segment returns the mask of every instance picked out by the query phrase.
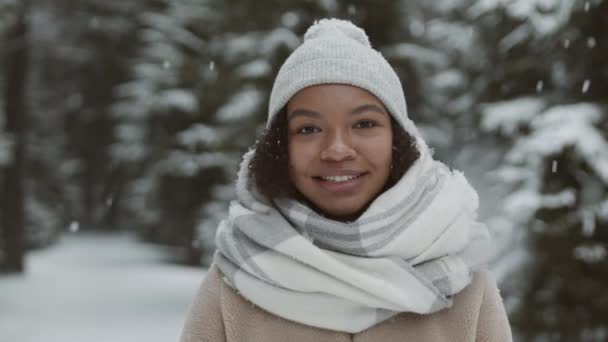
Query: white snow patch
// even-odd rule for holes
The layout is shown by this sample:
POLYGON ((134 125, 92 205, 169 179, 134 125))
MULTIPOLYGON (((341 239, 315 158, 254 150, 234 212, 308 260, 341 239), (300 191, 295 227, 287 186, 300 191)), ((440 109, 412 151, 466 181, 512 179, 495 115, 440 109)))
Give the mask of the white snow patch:
POLYGON ((180 24, 179 19, 169 14, 161 14, 148 12, 141 14, 141 18, 144 23, 162 32, 165 38, 178 43, 195 51, 199 51, 204 46, 204 42, 200 38, 180 24))
POLYGON ((318 0, 319 5, 326 11, 331 13, 336 11, 338 8, 338 3, 335 1, 337 0, 318 0))
POLYGON ((170 152, 166 159, 161 162, 162 168, 167 172, 172 174, 190 177, 194 176, 202 170, 205 169, 218 167, 219 168, 225 168, 231 170, 235 169, 238 159, 236 156, 230 154, 217 152, 199 153, 190 153, 186 151, 179 150, 175 150, 170 152))
MULTIPOLYGON (((475 31, 472 26, 454 22, 446 21, 442 19, 432 19, 426 23, 425 33, 429 38, 440 50, 446 52, 453 51, 457 51, 468 54, 475 43, 475 31)), ((474 56, 478 59, 478 54, 474 56)))
POLYGON ((530 97, 521 97, 516 99, 492 103, 483 104, 481 107, 482 111, 482 121, 481 126, 484 131, 498 131, 507 135, 513 135, 520 126, 528 124, 540 113, 545 106, 545 102, 541 99, 530 97))
POLYGON ((535 176, 535 172, 529 168, 525 167, 519 167, 507 165, 489 173, 490 177, 495 178, 503 182, 511 184, 522 182, 535 176))
POLYGON ((558 193, 552 194, 547 194, 540 197, 540 207, 543 208, 555 209, 556 208, 570 207, 574 205, 576 200, 576 191, 570 188, 562 191, 558 193))
POLYGON ((119 161, 133 162, 142 161, 146 154, 146 149, 144 145, 140 142, 119 142, 111 145, 110 148, 110 153, 113 159, 119 161))
POLYGON ((158 63, 139 63, 133 68, 136 80, 130 83, 135 83, 139 86, 142 84, 146 84, 146 82, 163 83, 168 82, 166 83, 172 82, 176 80, 176 76, 171 70, 165 69, 158 63))
POLYGON ((116 129, 116 138, 121 141, 128 142, 137 142, 143 140, 145 136, 145 131, 142 125, 137 124, 133 123, 126 122, 119 125, 116 129))
POLYGON ((281 22, 284 26, 289 28, 293 28, 299 24, 300 20, 300 19, 299 15, 295 12, 285 12, 281 17, 281 22))
POLYGON ((106 235, 76 233, 64 235, 57 244, 47 248, 30 252, 26 260, 26 273, 21 276, 4 276, 0 278, 0 340, 26 342, 70 342, 74 341, 103 342, 111 341, 118 342, 145 341, 150 342, 177 341, 191 303, 198 287, 205 274, 205 269, 179 266, 168 263, 166 253, 158 247, 136 242, 134 237, 126 234, 106 235))
POLYGON ((282 46, 286 46, 291 50, 293 50, 299 46, 301 42, 300 38, 296 34, 290 30, 285 28, 280 27, 273 30, 265 36, 262 42, 260 51, 263 56, 266 56, 274 53, 276 49, 282 46))
POLYGON ((177 141, 182 145, 187 147, 191 149, 201 146, 210 147, 214 146, 220 142, 222 137, 221 131, 217 127, 213 127, 206 125, 198 123, 193 125, 187 129, 182 131, 177 134, 177 141))
POLYGON ((252 87, 246 87, 235 95, 225 104, 218 109, 216 114, 219 121, 224 122, 232 122, 249 117, 255 113, 259 108, 264 98, 263 94, 258 90, 252 87))
POLYGON ((526 21, 526 24, 530 24, 539 35, 545 35, 553 33, 568 22, 574 6, 577 0, 480 0, 469 9, 469 14, 476 17, 488 12, 503 8, 510 17, 526 21))
POLYGON ((598 243, 591 244, 581 245, 577 246, 573 251, 574 257, 579 260, 583 261, 587 263, 595 263, 603 261, 606 257, 608 253, 605 246, 598 243))
POLYGON ((411 21, 408 27, 411 34, 415 37, 420 37, 424 35, 426 28, 424 22, 414 17, 411 21))
POLYGON ((555 106, 547 110, 533 120, 531 124, 533 132, 530 136, 520 139, 513 150, 509 153, 508 158, 513 162, 522 161, 531 156, 550 156, 558 153, 568 146, 573 146, 604 183, 608 185, 608 143, 604 138, 599 129, 594 126, 602 118, 602 111, 597 105, 586 103, 555 106))
POLYGON ((198 107, 198 100, 196 96, 190 91, 183 89, 170 89, 164 91, 159 94, 158 100, 158 104, 164 107, 178 109, 190 113, 197 111, 198 107))
POLYGON ((238 68, 236 72, 240 77, 245 78, 259 78, 267 75, 272 71, 272 67, 268 61, 264 59, 258 59, 243 65, 238 68))
POLYGON ((505 53, 512 48, 522 42, 523 42, 530 37, 530 30, 529 26, 525 25, 521 25, 513 30, 503 38, 501 40, 499 44, 499 48, 501 52, 505 53))
POLYGON ((552 194, 541 194, 531 189, 523 188, 508 195, 504 201, 504 209, 506 213, 516 214, 520 217, 525 218, 530 218, 535 211, 541 208, 553 209, 573 206, 576 200, 576 192, 572 189, 566 189, 558 193, 552 194))
POLYGON ((444 54, 432 49, 409 43, 398 43, 382 49, 382 53, 388 58, 393 59, 414 60, 412 61, 422 64, 429 64, 441 68, 445 68, 449 63, 448 57, 444 54))
POLYGON ((464 74, 460 71, 454 69, 450 69, 439 73, 433 77, 431 81, 436 88, 441 89, 452 89, 462 87, 464 86, 466 82, 464 74))

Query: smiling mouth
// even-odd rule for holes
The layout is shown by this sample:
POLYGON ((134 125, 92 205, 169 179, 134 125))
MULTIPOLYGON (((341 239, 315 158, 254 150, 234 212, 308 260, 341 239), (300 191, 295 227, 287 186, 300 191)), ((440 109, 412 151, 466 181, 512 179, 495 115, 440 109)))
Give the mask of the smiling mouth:
POLYGON ((324 176, 320 176, 314 177, 315 179, 320 180, 327 182, 334 183, 343 183, 351 181, 361 177, 362 176, 368 174, 366 173, 360 173, 362 174, 354 175, 346 175, 324 176))

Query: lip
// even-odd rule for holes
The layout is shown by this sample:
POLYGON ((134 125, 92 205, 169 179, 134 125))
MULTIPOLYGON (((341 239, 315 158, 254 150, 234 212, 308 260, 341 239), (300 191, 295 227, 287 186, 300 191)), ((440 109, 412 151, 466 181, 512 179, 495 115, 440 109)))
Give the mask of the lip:
POLYGON ((357 189, 365 180, 369 173, 365 172, 345 171, 341 171, 313 178, 324 190, 335 193, 351 192, 357 189), (356 176, 356 178, 343 182, 337 183, 323 180, 323 179, 319 177, 326 177, 329 176, 356 176))
POLYGON ((367 172, 358 171, 350 170, 337 170, 333 171, 330 171, 324 172, 321 174, 316 177, 344 176, 360 176, 367 173, 367 172))

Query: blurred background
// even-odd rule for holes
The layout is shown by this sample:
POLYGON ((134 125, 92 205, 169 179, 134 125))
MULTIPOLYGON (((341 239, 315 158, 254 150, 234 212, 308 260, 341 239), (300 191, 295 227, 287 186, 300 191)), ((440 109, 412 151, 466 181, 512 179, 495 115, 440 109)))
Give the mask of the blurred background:
POLYGON ((212 257, 214 232, 234 194, 235 171, 241 156, 263 129, 270 90, 277 70, 313 21, 325 17, 346 18, 365 28, 374 46, 388 59, 402 79, 409 112, 440 160, 464 172, 481 194, 481 218, 489 225, 497 246, 490 265, 498 280, 517 341, 608 341, 608 0, 305 0, 301 1, 145 0, 0 0, 0 341, 93 341, 92 335, 107 334, 100 341, 175 341, 189 304, 212 257))

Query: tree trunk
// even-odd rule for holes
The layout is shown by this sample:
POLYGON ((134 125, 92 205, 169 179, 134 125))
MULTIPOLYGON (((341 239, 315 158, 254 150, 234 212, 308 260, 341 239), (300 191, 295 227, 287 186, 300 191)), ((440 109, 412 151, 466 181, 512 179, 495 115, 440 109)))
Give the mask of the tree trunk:
POLYGON ((5 88, 6 110, 6 130, 13 138, 13 158, 11 163, 5 168, 2 187, 0 191, 0 225, 2 229, 5 252, 4 264, 1 269, 6 272, 17 272, 22 273, 24 269, 24 251, 25 247, 24 238, 25 225, 24 194, 26 129, 25 82, 26 82, 28 49, 26 13, 26 5, 20 4, 18 12, 16 22, 8 33, 8 46, 6 58, 6 65, 7 75, 5 88))

